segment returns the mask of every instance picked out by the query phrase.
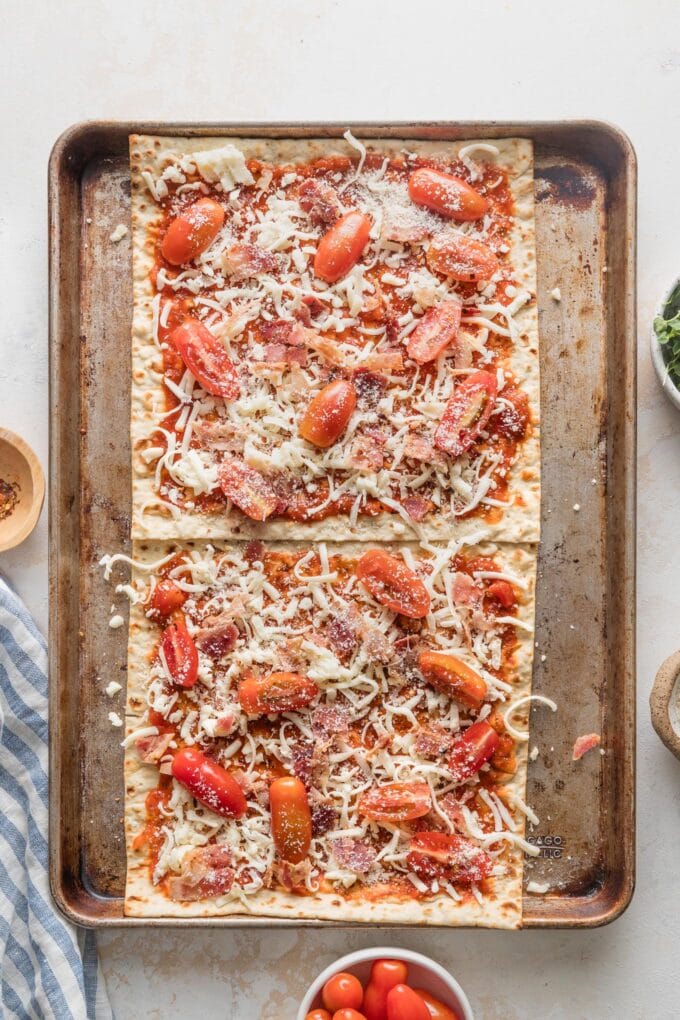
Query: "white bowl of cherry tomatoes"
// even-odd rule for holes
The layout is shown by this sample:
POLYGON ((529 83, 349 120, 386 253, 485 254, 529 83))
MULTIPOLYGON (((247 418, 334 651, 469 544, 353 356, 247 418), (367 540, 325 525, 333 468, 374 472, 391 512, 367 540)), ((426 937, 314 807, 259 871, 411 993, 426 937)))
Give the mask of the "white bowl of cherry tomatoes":
POLYGON ((324 970, 311 985, 298 1010, 297 1020, 475 1020, 469 1001, 457 981, 440 965, 424 955, 408 950, 384 948, 368 948, 345 956, 324 970))

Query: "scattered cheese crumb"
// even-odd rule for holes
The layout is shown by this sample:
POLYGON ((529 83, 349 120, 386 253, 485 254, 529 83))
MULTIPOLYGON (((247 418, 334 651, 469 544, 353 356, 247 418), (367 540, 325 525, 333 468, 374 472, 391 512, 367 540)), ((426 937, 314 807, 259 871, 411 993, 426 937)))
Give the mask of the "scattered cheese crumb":
POLYGON ((580 511, 580 504, 576 503, 573 506, 573 510, 577 512, 580 511))
POLYGON ((532 762, 537 760, 539 754, 539 750, 537 746, 534 746, 530 752, 529 757, 532 762))
POLYGON ((545 662, 547 658, 546 654, 541 654, 540 659, 541 662, 545 662))
POLYGON ((110 235, 109 239, 114 243, 117 243, 123 239, 128 233, 127 227, 123 224, 119 223, 114 229, 110 235))
POLYGON ((545 894, 550 889, 549 883, 539 883, 534 881, 530 881, 526 887, 526 892, 533 894, 545 894))
POLYGON ((117 614, 110 618, 109 627, 113 629, 117 629, 124 625, 124 619, 121 615, 117 614))
POLYGON ((108 697, 112 697, 122 689, 122 685, 115 681, 111 681, 104 690, 108 697))
POLYGON ((555 287, 550 293, 554 301, 559 303, 562 297, 560 287, 555 287))
POLYGON ((119 715, 115 712, 108 713, 108 718, 112 726, 117 727, 123 727, 123 722, 119 715))

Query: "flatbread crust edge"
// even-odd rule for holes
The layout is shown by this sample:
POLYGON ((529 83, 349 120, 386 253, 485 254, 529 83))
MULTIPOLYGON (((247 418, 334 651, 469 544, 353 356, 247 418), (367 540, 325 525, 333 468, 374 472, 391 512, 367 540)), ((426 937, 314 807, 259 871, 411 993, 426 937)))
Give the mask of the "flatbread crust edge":
MULTIPOLYGON (((522 913, 523 849, 511 846, 506 855, 507 874, 495 880, 493 893, 485 897, 482 904, 471 898, 459 904, 445 894, 423 901, 345 899, 336 894, 318 894, 301 897, 276 890, 266 890, 244 899, 226 897, 186 903, 172 901, 151 884, 146 849, 133 849, 133 841, 145 826, 145 797, 157 785, 158 769, 141 763, 132 744, 125 752, 125 829, 127 856, 127 874, 124 914, 133 917, 230 917, 245 921, 251 916, 336 921, 343 923, 380 923, 507 928, 521 927, 522 913)), ((536 547, 528 544, 485 544, 467 547, 471 553, 496 556, 501 566, 527 584, 517 611, 517 618, 533 629, 535 606, 536 547)), ((140 725, 141 705, 141 671, 151 649, 155 629, 139 604, 131 607, 128 658, 128 714, 126 718, 126 735, 140 725)), ((518 643, 515 660, 514 700, 531 693, 533 650, 533 630, 517 629, 518 643)), ((133 542, 132 559, 143 564, 154 563, 172 551, 196 544, 151 542, 133 542)), ((527 742, 516 745, 517 771, 503 786, 510 793, 526 798, 527 742)), ((361 545, 328 546, 329 555, 336 550, 351 554, 364 551, 361 545)), ((514 726, 528 727, 528 706, 513 715, 514 726)), ((524 815, 517 811, 518 835, 524 835, 524 815)), ((134 567, 133 578, 148 578, 148 571, 134 567)), ((215 542, 216 552, 229 548, 231 543, 215 542)), ((300 548, 299 543, 281 543, 278 548, 300 548)), ((417 552, 417 545, 408 543, 417 552)))
MULTIPOLYGON (((343 139, 246 139, 237 137, 183 138, 131 135, 130 146, 133 258, 132 388, 131 401, 132 491, 132 538, 265 538, 269 540, 325 540, 390 541, 410 538, 408 523, 395 514, 383 513, 374 518, 360 518, 354 527, 342 514, 306 524, 287 520, 259 523, 248 520, 240 511, 173 515, 154 490, 154 466, 145 464, 138 452, 139 441, 146 439, 159 421, 153 407, 162 405, 162 376, 159 353, 153 342, 153 291, 149 277, 154 261, 154 241, 161 218, 158 206, 151 200, 143 172, 157 176, 171 156, 213 148, 229 140, 239 147, 246 157, 281 163, 307 162, 321 156, 354 153, 343 139)), ((418 526, 417 535, 428 540, 445 540, 479 534, 492 541, 537 542, 540 536, 540 400, 533 180, 533 146, 529 139, 510 138, 453 142, 382 139, 370 140, 369 151, 398 152, 405 149, 422 154, 455 156, 468 145, 494 145, 498 150, 497 162, 509 171, 511 188, 516 208, 510 246, 518 284, 532 295, 532 301, 517 313, 516 319, 522 335, 515 345, 509 367, 528 394, 534 424, 533 433, 522 445, 520 455, 509 474, 509 485, 515 499, 499 521, 488 522, 476 517, 461 519, 445 514, 418 526)))

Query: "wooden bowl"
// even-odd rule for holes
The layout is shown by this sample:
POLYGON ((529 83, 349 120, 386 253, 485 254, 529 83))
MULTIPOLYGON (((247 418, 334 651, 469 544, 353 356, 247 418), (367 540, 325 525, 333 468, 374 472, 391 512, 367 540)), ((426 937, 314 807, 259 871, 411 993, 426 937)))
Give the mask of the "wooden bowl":
POLYGON ((38 519, 44 501, 45 483, 42 469, 34 452, 22 438, 8 430, 0 429, 0 552, 6 551, 17 546, 31 533, 38 519), (3 509, 8 503, 11 507, 6 516, 2 516, 3 509))
POLYGON ((658 671, 650 695, 650 709, 652 723, 656 732, 664 744, 680 760, 680 650, 665 660, 658 671))

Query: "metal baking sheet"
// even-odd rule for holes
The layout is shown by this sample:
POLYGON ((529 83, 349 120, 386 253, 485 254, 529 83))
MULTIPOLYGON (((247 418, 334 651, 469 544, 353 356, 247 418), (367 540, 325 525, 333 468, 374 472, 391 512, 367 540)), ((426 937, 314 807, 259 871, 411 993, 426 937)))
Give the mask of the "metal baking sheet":
MULTIPOLYGON (((531 744, 541 751, 529 770, 528 799, 541 821, 530 836, 541 848, 539 858, 528 860, 527 878, 550 886, 545 894, 524 896, 524 924, 528 927, 590 927, 613 920, 628 905, 634 886, 634 763, 635 661, 634 638, 635 440, 635 155, 627 138, 615 128, 599 122, 352 124, 361 138, 438 139, 520 136, 534 139, 536 164, 536 215, 542 386, 543 537, 540 551, 534 691, 556 699, 559 712, 537 707, 531 717, 531 744), (591 731, 601 732, 604 755, 593 751, 575 766, 570 757, 575 737, 591 731)), ((50 505, 50 874, 54 900, 71 920, 87 926, 278 926, 333 923, 251 918, 139 920, 123 917, 125 862, 121 733, 108 722, 113 705, 103 690, 111 678, 126 683, 126 630, 107 627, 113 593, 97 564, 103 553, 129 549, 130 501, 129 412, 129 339, 132 302, 130 235, 114 245, 109 236, 119 222, 129 226, 128 133, 281 137, 340 136, 347 125, 91 123, 71 127, 55 144, 49 167, 50 263, 51 500, 50 505)))

